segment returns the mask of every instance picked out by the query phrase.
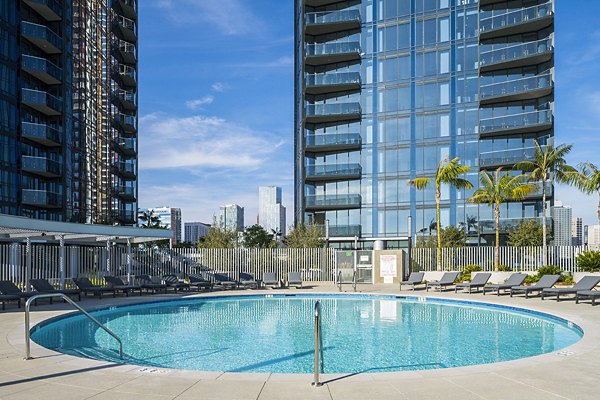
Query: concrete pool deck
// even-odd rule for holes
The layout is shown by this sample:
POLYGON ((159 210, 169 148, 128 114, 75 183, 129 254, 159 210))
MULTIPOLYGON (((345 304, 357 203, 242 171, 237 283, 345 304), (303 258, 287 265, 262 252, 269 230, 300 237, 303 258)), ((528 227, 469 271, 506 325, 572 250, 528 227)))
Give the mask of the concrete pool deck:
MULTIPOLYGON (((525 308, 560 316, 579 325, 586 333, 581 340, 568 348, 539 356, 500 363, 446 369, 348 375, 321 375, 325 385, 317 388, 311 386, 313 375, 299 374, 234 373, 190 371, 116 364, 64 355, 47 350, 32 342, 32 360, 24 360, 24 323, 23 308, 18 310, 11 302, 5 312, 0 312, 0 399, 58 399, 62 400, 93 399, 177 399, 181 400, 204 399, 268 400, 273 399, 476 399, 600 399, 600 306, 594 307, 587 301, 577 305, 573 300, 557 301, 530 298, 474 294, 398 291, 397 286, 373 285, 358 285, 358 291, 364 293, 436 297, 461 300, 479 301, 525 308)), ((260 291, 248 290, 217 292, 206 294, 177 294, 107 298, 100 300, 85 299, 78 304, 88 310, 110 306, 195 296, 273 293, 337 293, 338 289, 331 283, 315 285, 311 288, 260 291)), ((43 320, 73 310, 64 304, 44 305, 32 307, 32 326, 43 320)))

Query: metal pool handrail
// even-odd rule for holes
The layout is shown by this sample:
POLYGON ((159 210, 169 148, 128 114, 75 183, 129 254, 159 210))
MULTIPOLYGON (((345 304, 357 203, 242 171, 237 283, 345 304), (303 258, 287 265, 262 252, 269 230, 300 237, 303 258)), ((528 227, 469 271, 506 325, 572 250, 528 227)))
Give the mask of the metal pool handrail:
POLYGON ((32 359, 30 348, 30 305, 36 300, 42 298, 62 298, 73 306, 84 315, 96 324, 115 339, 119 342, 119 353, 121 360, 123 357, 123 349, 122 340, 114 333, 76 303, 63 293, 51 293, 49 294, 43 294, 35 295, 28 299, 25 306, 25 325, 26 355, 25 359, 27 360, 32 359))
MULTIPOLYGON (((338 273, 337 279, 337 283, 340 293, 342 290, 342 284, 345 282, 342 282, 342 273, 341 269, 338 273)), ((356 284, 357 286, 356 277, 356 270, 353 271, 352 283, 351 281, 353 288, 354 292, 356 292, 356 284)))
POLYGON ((322 386, 322 382, 319 381, 319 372, 323 372, 324 365, 323 362, 323 346, 322 342, 321 319, 321 310, 320 301, 316 301, 314 311, 315 317, 315 335, 314 342, 315 346, 314 355, 314 380, 312 384, 317 387, 322 386))

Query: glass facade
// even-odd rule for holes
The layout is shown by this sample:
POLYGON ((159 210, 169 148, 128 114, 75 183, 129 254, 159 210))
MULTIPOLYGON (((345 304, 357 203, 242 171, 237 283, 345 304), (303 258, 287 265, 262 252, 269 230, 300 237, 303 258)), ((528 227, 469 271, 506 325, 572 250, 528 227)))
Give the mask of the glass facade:
MULTIPOLYGON (((476 187, 468 191, 442 187, 441 225, 465 226, 475 242, 485 243, 489 232, 484 228, 492 218, 491 208, 465 202, 478 186, 478 172, 482 169, 511 168, 516 162, 532 158, 535 139, 544 144, 553 139, 553 1, 433 0, 366 0, 358 1, 296 0, 295 129, 295 222, 330 223, 330 231, 355 234, 336 239, 350 244, 356 234, 364 243, 374 239, 388 241, 388 248, 408 236, 408 216, 412 217, 412 235, 430 234, 435 220, 435 195, 433 186, 421 192, 410 188, 407 183, 416 177, 433 176, 439 162, 446 157, 460 157, 462 164, 473 167, 467 177, 476 187)), ((502 218, 512 221, 522 218, 540 218, 542 205, 539 198, 531 195, 527 201, 503 204, 502 218)))

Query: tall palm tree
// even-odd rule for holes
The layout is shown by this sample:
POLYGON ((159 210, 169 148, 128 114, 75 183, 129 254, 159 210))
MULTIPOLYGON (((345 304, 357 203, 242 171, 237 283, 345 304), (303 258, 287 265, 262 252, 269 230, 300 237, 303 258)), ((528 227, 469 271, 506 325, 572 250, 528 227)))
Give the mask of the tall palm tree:
POLYGON ((139 220, 143 222, 140 226, 140 227, 145 228, 152 228, 156 229, 165 228, 166 230, 166 227, 161 226, 161 222, 160 217, 155 214, 152 210, 148 211, 143 211, 139 217, 138 216, 139 220))
POLYGON ((495 221, 495 236, 496 234, 494 265, 495 271, 499 271, 499 230, 500 208, 501 204, 511 200, 522 200, 529 194, 537 190, 538 186, 532 183, 527 183, 529 175, 510 176, 508 172, 502 173, 502 166, 492 173, 485 171, 480 171, 480 188, 476 190, 472 197, 468 199, 469 202, 493 206, 495 221))
MULTIPOLYGON (((569 182, 586 194, 591 195, 595 193, 600 196, 600 168, 593 164, 588 162, 580 164, 580 170, 569 174, 569 182)), ((597 211, 598 219, 600 224, 600 198, 599 201, 597 211)))
POLYGON ((460 165, 460 158, 455 158, 451 160, 447 158, 439 162, 436 174, 434 178, 428 177, 419 177, 410 181, 409 184, 418 190, 422 190, 426 188, 433 178, 435 182, 436 216, 437 248, 437 270, 442 271, 441 248, 441 213, 440 209, 441 197, 441 184, 447 184, 453 186, 459 189, 471 189, 472 185, 469 181, 460 177, 470 171, 470 167, 466 166, 460 165))
POLYGON ((542 221, 543 243, 542 251, 543 263, 547 264, 547 207, 546 202, 547 192, 547 182, 553 179, 560 183, 569 183, 572 179, 571 175, 577 170, 567 164, 565 157, 572 149, 572 145, 566 145, 562 144, 555 147, 551 144, 547 144, 543 148, 536 139, 535 144, 536 145, 534 160, 520 162, 514 165, 514 169, 530 173, 530 181, 540 182, 542 190, 542 221))

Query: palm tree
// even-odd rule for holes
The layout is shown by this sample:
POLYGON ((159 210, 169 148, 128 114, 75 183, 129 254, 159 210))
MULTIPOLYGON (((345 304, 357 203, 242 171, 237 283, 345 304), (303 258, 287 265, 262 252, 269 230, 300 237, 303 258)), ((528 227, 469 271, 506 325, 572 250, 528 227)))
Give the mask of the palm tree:
MULTIPOLYGON (((471 189, 472 185, 469 181, 460 177, 470 171, 470 167, 461 165, 459 157, 451 160, 446 158, 439 163, 436 173, 435 178, 436 219, 437 245, 437 270, 442 271, 441 248, 441 213, 440 209, 441 197, 441 184, 447 184, 453 186, 459 189, 471 189)), ((418 190, 422 190, 426 188, 433 178, 429 177, 419 177, 410 181, 409 184, 418 190)))
POLYGON ((151 210, 149 211, 142 211, 141 215, 139 216, 139 220, 143 222, 140 226, 140 227, 145 228, 153 228, 157 229, 164 228, 166 229, 166 227, 161 226, 161 221, 159 216, 155 215, 153 211, 151 210))
POLYGON ((534 160, 520 162, 514 165, 514 169, 524 171, 530 173, 530 181, 540 182, 542 189, 542 226, 543 244, 542 251, 543 263, 547 264, 547 209, 546 200, 547 182, 554 178, 557 182, 564 183, 570 182, 572 173, 577 171, 566 163, 565 156, 572 150, 572 145, 566 145, 562 144, 556 147, 551 144, 547 144, 543 148, 536 139, 535 144, 536 145, 534 160))
POLYGON ((496 236, 494 265, 495 271, 499 271, 499 230, 500 208, 501 204, 511 200, 522 200, 529 194, 537 190, 537 185, 530 183, 526 183, 530 177, 527 175, 512 176, 507 172, 502 173, 502 166, 492 173, 485 171, 480 171, 480 188, 476 190, 472 197, 467 200, 470 202, 480 204, 486 204, 493 206, 495 221, 495 234, 496 236))
MULTIPOLYGON (((600 196, 600 168, 591 163, 588 162, 580 164, 580 171, 573 172, 569 174, 569 182, 586 194, 591 195, 595 193, 600 196)), ((600 221, 600 199, 599 202, 597 211, 599 223, 600 221)))

